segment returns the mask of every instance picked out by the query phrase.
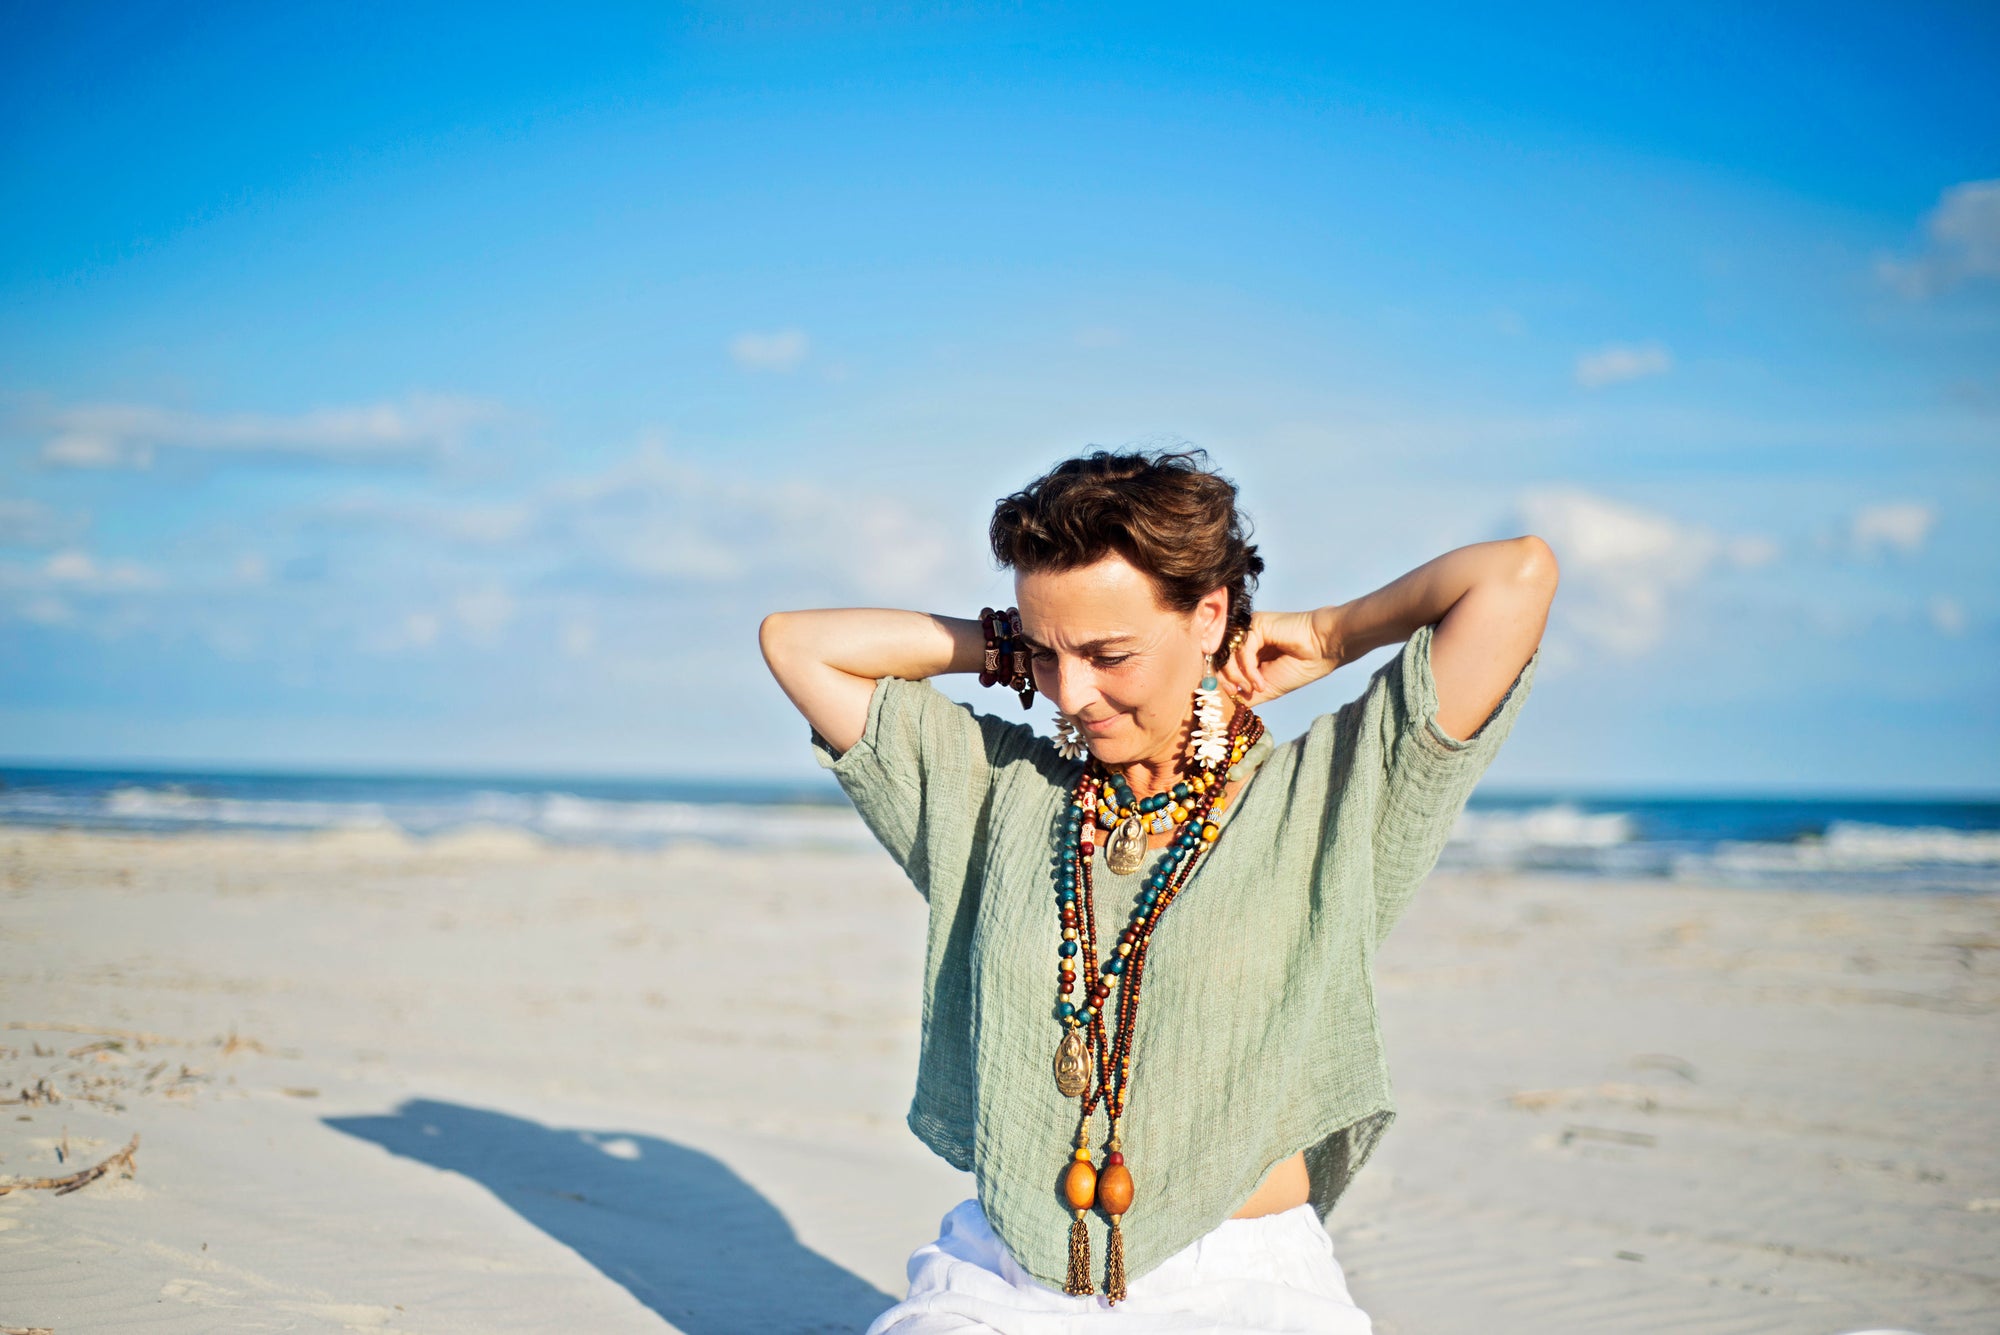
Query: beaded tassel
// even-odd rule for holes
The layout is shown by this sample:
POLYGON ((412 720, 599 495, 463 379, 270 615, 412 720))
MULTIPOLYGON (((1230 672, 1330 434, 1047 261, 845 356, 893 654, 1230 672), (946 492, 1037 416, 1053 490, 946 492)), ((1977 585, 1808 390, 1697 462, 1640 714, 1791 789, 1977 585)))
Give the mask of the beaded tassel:
MULTIPOLYGON (((1088 1296, 1095 1292, 1091 1276, 1090 1248, 1087 1227, 1085 1221, 1088 1210, 1078 1209, 1071 1227, 1069 1238, 1068 1267, 1064 1292, 1077 1296, 1088 1296)), ((1122 1298, 1122 1258, 1121 1254, 1120 1286, 1122 1298)))
POLYGON ((1126 1283, 1123 1242, 1119 1216, 1113 1214, 1111 1218, 1106 1267, 1105 1292, 1108 1301, 1115 1304, 1126 1297, 1126 1283))

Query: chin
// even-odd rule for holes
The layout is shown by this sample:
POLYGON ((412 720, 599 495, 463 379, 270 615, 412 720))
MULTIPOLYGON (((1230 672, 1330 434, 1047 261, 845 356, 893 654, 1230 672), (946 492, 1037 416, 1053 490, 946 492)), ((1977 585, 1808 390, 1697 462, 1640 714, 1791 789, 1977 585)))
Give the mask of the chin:
POLYGON ((1139 758, 1129 739, 1104 739, 1085 743, 1089 753, 1101 763, 1112 766, 1121 766, 1139 758))

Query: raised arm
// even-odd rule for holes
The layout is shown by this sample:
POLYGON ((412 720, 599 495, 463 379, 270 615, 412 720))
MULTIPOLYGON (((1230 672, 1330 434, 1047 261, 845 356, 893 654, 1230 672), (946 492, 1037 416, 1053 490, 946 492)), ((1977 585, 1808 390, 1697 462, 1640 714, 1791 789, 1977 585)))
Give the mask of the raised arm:
POLYGON ((1420 626, 1435 624, 1431 647, 1432 670, 1438 693, 1437 725, 1453 737, 1465 739, 1485 722, 1538 646, 1559 578, 1555 556, 1540 537, 1527 536, 1461 547, 1429 561, 1370 594, 1308 613, 1257 614, 1251 633, 1225 673, 1232 685, 1248 690, 1253 704, 1285 693, 1379 647, 1408 639, 1420 626))
POLYGON ((861 740, 875 683, 882 677, 921 679, 949 672, 978 672, 983 662, 984 641, 979 621, 888 609, 831 609, 772 613, 760 625, 760 647, 771 672, 794 705, 826 742, 842 753, 861 740))

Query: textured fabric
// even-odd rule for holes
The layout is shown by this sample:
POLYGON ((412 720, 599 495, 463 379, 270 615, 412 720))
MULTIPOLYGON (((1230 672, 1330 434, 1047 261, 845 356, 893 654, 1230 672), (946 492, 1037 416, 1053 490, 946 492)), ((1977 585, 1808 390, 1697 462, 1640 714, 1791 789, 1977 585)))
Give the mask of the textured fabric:
POLYGON ((994 1235, 976 1200, 967 1200, 944 1217, 939 1237, 911 1254, 908 1298, 875 1319, 866 1335, 1086 1335, 1115 1331, 1138 1335, 1370 1335, 1371 1321, 1352 1301, 1323 1222, 1309 1204, 1245 1221, 1229 1219, 1129 1284, 1127 1298, 1114 1306, 1101 1296, 1072 1297, 1029 1276, 994 1235))
MULTIPOLYGON (((1323 1220, 1394 1115, 1371 978, 1373 953, 1435 861, 1465 800, 1513 724, 1532 683, 1533 659, 1473 738, 1459 741, 1438 728, 1428 626, 1373 676, 1362 696, 1275 748, 1229 809, 1224 829, 1157 927, 1149 951, 1122 1138, 1136 1193, 1124 1224, 1128 1277, 1143 1275, 1233 1214, 1273 1165, 1305 1149, 1313 1206, 1323 1220)), ((863 737, 839 757, 815 734, 814 753, 836 775, 868 826, 929 902, 921 1054, 909 1125, 926 1146, 974 1177, 986 1219, 1029 1274, 1061 1288, 1070 1217, 1056 1190, 1075 1135, 1079 1101, 1059 1096, 1050 1069, 1061 1026, 1054 1016, 1057 930, 1052 856, 1056 826, 1079 770, 1026 724, 976 712, 925 683, 883 678, 872 693, 863 737)), ((1100 848, 1095 873, 1098 941, 1111 942, 1127 922, 1142 876, 1112 877, 1100 848)), ((1090 1214, 1093 1257, 1104 1257, 1106 1220, 1090 1214)), ((1094 1113, 1090 1144, 1099 1148, 1108 1129, 1103 1108, 1094 1113)))

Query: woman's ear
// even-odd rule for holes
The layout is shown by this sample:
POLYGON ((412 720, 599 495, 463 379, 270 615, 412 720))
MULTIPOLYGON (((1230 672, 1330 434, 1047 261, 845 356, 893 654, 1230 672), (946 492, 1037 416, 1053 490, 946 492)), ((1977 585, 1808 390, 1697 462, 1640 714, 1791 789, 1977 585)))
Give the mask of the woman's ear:
POLYGON ((1204 653, 1212 657, 1220 648, 1227 633, 1227 618, 1229 595, 1226 587, 1219 587, 1203 597, 1195 609, 1197 636, 1204 653))

